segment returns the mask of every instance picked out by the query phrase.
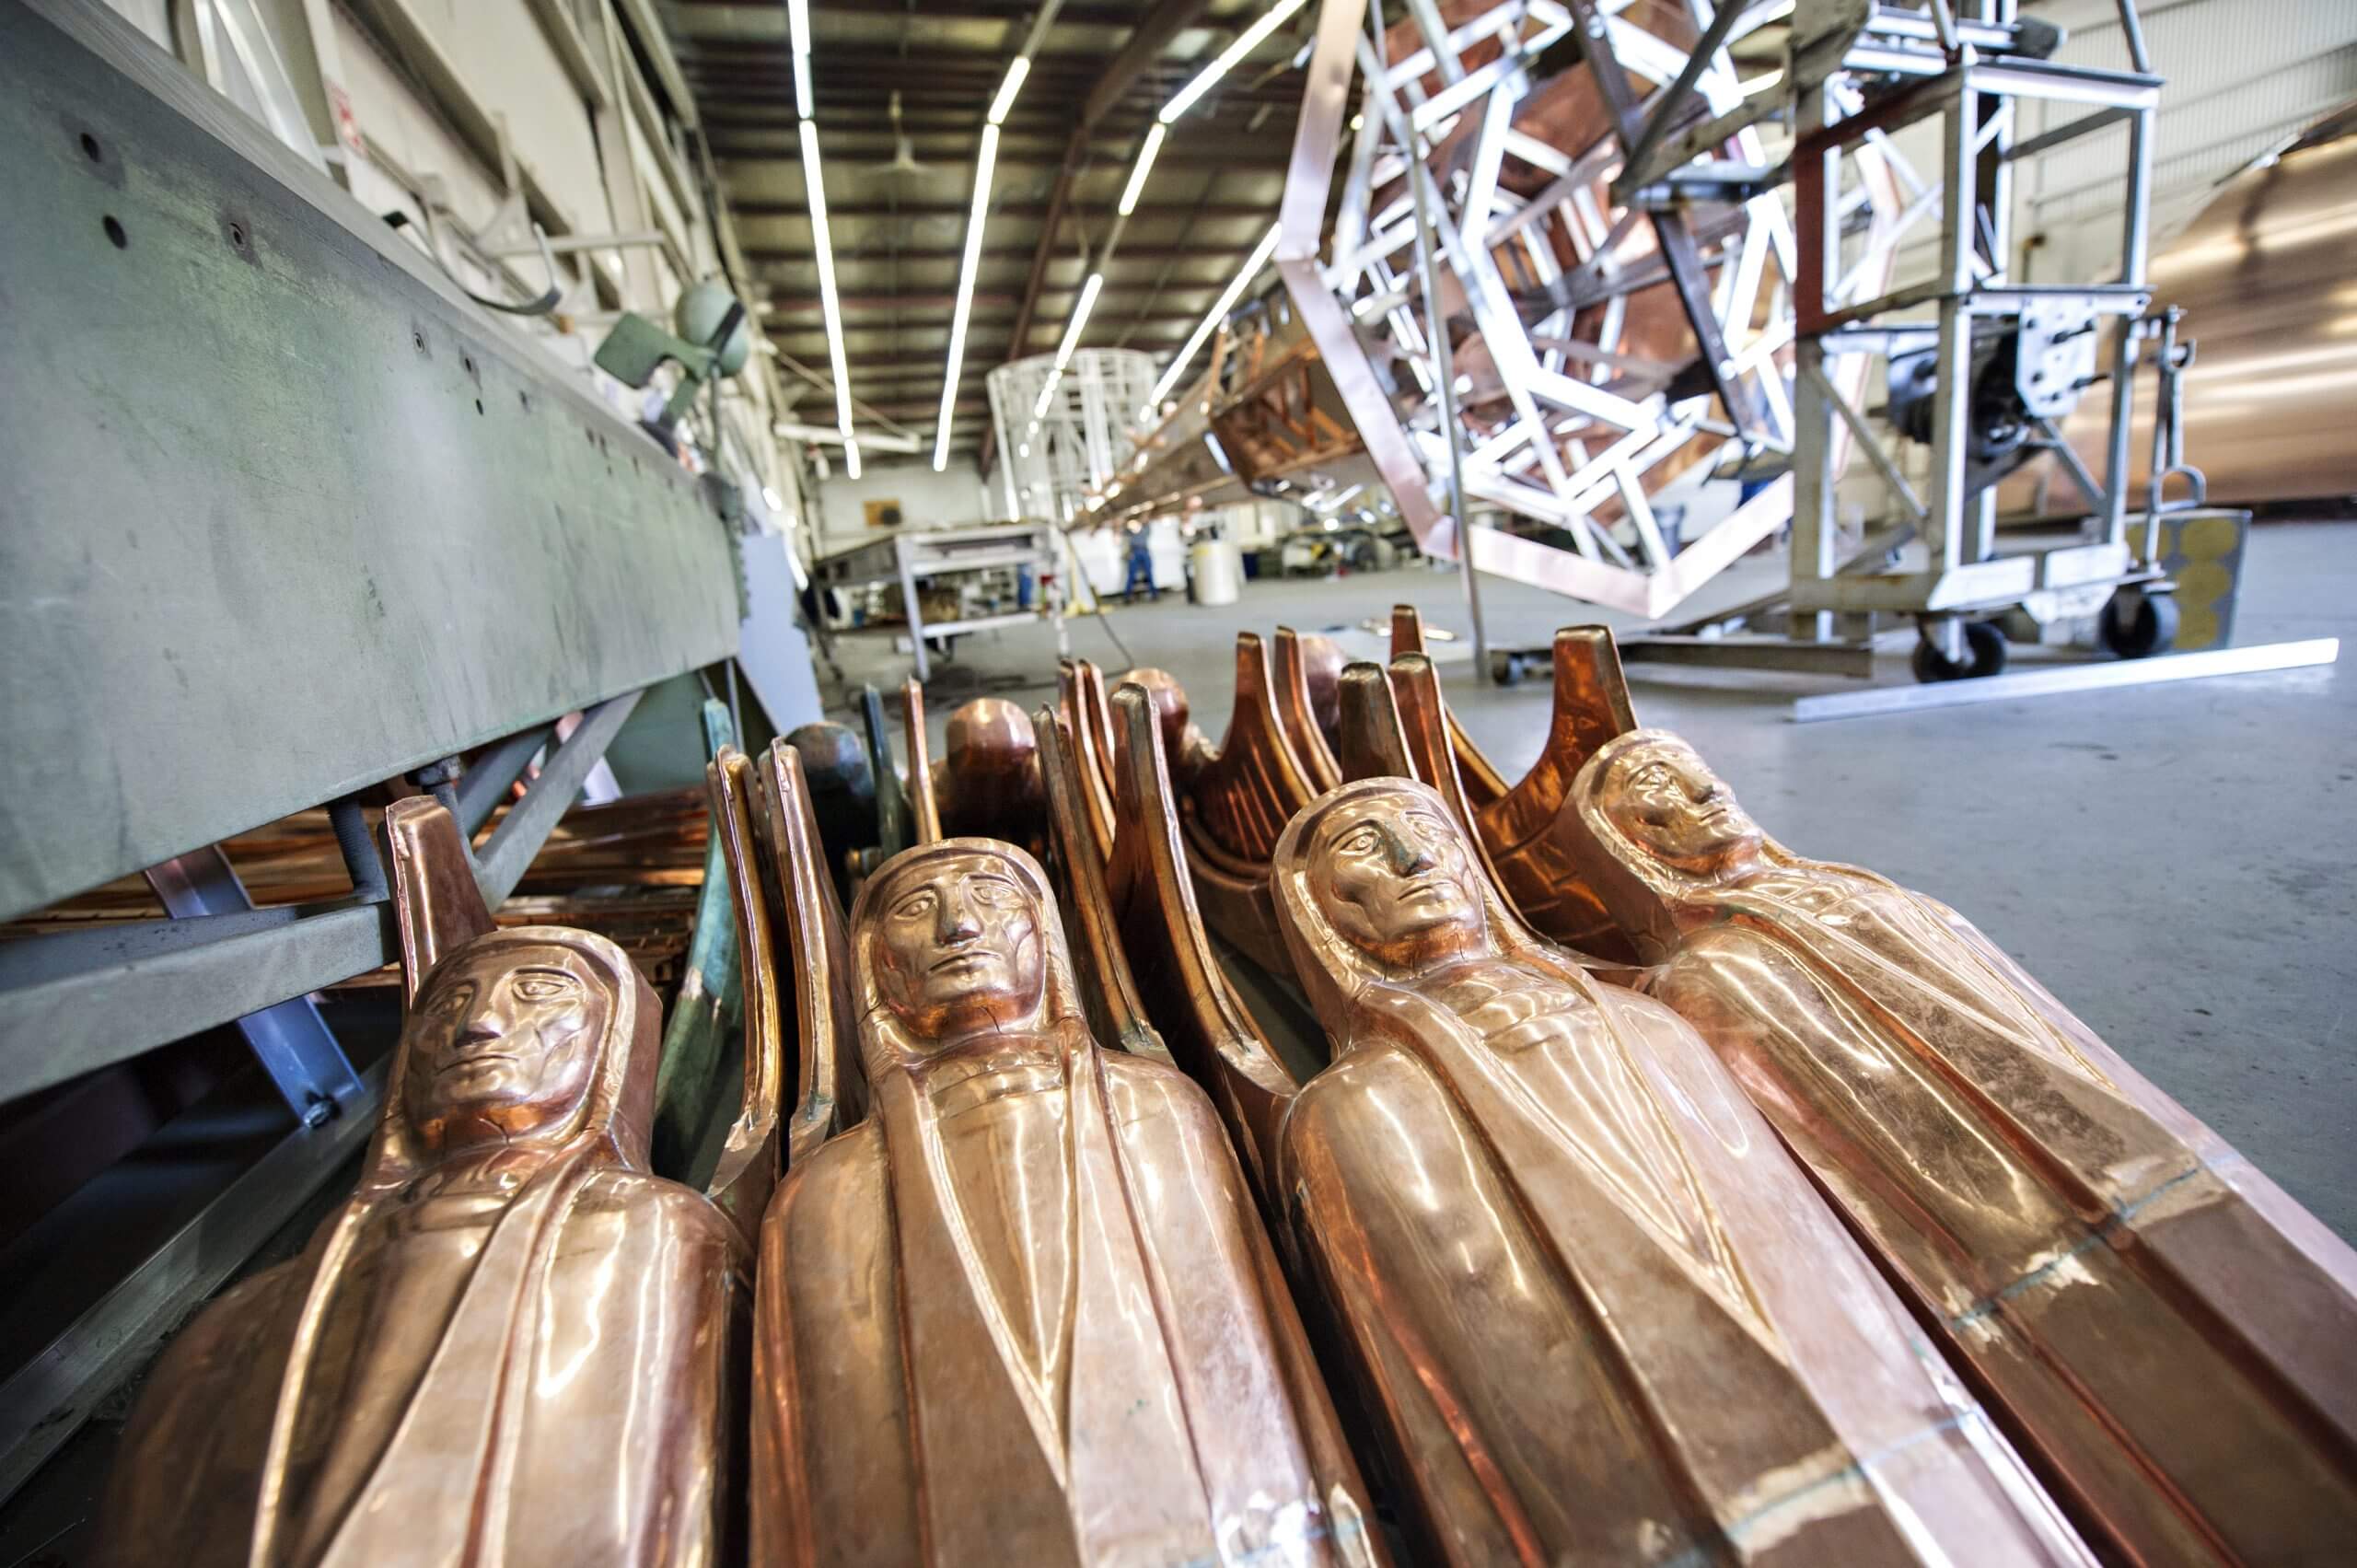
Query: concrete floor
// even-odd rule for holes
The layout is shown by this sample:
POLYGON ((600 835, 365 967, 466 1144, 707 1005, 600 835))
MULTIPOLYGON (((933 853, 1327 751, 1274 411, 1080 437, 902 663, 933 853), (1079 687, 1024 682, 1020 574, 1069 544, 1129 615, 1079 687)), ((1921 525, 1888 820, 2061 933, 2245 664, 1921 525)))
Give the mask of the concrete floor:
MULTIPOLYGON (((2357 670, 2343 666, 1803 726, 1789 721, 1790 699, 1849 683, 1768 673, 1631 670, 1640 719, 1693 740, 1768 829, 1802 854, 1866 865, 1958 906, 2151 1077, 2240 1148, 2344 1237, 2357 1237, 2357 883, 2347 847, 2334 841, 2357 806, 2357 670)), ((1197 722, 1217 736, 1231 706, 1233 634, 1239 629, 1346 631, 1399 600, 1418 604, 1430 625, 1463 631, 1468 621, 1457 577, 1419 567, 1334 581, 1248 583, 1239 605, 1199 610, 1175 598, 1071 623, 1073 649, 1112 671, 1136 661, 1170 669, 1190 695, 1197 722)), ((2243 644, 2335 634, 2357 642, 2357 524, 2262 527, 2249 546, 2236 639, 2243 644)), ((930 690, 933 734, 977 679, 1031 708, 1051 695, 1054 648, 1044 627, 968 637, 930 690)), ((1543 679, 1509 691, 1477 682, 1463 654, 1444 666, 1449 699, 1470 732, 1510 777, 1527 767, 1543 740, 1549 696, 1543 679)), ((1557 626, 1608 617, 1522 584, 1484 577, 1480 585, 1492 643, 1543 646, 1557 626)), ((897 685, 907 665, 880 636, 842 640, 847 672, 897 685)), ((1876 679, 1908 681, 1903 639, 1876 679)), ((1765 557, 1746 568, 1772 585, 1782 563, 1765 557)))

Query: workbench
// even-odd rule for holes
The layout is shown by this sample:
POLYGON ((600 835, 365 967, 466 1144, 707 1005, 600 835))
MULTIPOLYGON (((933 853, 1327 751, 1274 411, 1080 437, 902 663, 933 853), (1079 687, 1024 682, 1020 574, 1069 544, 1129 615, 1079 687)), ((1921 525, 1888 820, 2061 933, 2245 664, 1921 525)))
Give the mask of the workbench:
POLYGON ((905 530, 819 559, 809 572, 814 587, 849 592, 880 584, 899 583, 913 654, 914 675, 921 683, 931 679, 926 639, 995 629, 1047 616, 1055 627, 1059 654, 1066 650, 1061 595, 1056 589, 1062 547, 1057 528, 1046 522, 1020 522, 952 529, 905 530), (1022 565, 1031 567, 1041 608, 928 624, 921 612, 920 582, 1022 565))

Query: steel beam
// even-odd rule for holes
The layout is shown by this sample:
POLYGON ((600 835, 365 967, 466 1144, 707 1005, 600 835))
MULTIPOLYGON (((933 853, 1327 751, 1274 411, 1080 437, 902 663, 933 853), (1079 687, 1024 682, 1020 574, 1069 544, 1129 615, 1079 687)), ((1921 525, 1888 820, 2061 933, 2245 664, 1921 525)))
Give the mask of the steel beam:
MULTIPOLYGON (((212 915, 0 944, 0 1075, 1 1103, 208 1028, 224 1024, 394 960, 399 955, 398 935, 389 902, 358 899, 212 915)), ((633 691, 596 707, 553 755, 486 844, 477 865, 478 885, 493 909, 505 900, 641 694, 633 691)), ((460 819, 482 802, 460 793, 460 819)))
MULTIPOLYGON (((0 268, 13 308, 0 310, 0 466, 10 489, 0 561, 12 608, 0 621, 0 920, 15 916, 388 777, 733 653, 738 623, 727 528, 692 479, 640 432, 482 311, 412 245, 102 6, 0 6, 0 206, 42 218, 0 225, 0 268)), ((377 916, 348 915, 346 940, 374 940, 377 916)))
POLYGON ((383 1090, 385 1063, 370 1067, 347 1111, 316 1127, 299 1125, 186 1223, 123 1282, 95 1303, 0 1386, 0 1501, 5 1501, 78 1430, 104 1397, 139 1369, 198 1305, 214 1294, 361 1148, 373 1132, 383 1090))
MULTIPOLYGON (((297 1121, 318 1126, 356 1100, 361 1084, 314 1001, 304 994, 241 1016, 237 1022, 256 1057, 297 1121)), ((148 869, 147 879, 173 919, 247 912, 254 907, 233 866, 218 846, 206 846, 148 869)))

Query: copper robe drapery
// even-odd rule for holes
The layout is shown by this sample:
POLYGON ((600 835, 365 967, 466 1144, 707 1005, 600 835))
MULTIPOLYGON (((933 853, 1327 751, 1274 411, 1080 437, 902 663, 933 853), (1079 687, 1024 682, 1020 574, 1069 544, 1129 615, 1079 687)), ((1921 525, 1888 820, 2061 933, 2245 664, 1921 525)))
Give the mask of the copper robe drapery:
POLYGON ((695 1564, 732 1550, 749 1287, 745 1243, 723 1212, 701 1195, 644 1172, 660 1028, 654 994, 619 946, 586 932, 528 926, 435 945, 408 922, 424 911, 401 835, 453 830, 431 802, 401 802, 388 815, 407 947, 424 954, 383 1115, 355 1192, 295 1260, 259 1274, 209 1306, 159 1360, 125 1435, 102 1512, 101 1560, 119 1564, 359 1565, 695 1564), (449 1086, 497 1075, 502 1061, 549 1120, 461 1147, 444 1121, 509 1114, 503 1103, 453 1111, 449 1086), (569 1072, 582 1076, 577 1095, 545 1098, 569 1072))
MULTIPOLYGON (((760 1318, 764 1378, 756 1392, 755 1556, 764 1563, 881 1564, 984 1560, 1030 1564, 1361 1563, 1377 1560, 1359 1485, 1338 1446, 1312 1439, 1333 1423, 1235 1159, 1201 1090, 1161 1063, 1102 1051, 1088 1036, 1044 876, 1027 854, 994 841, 950 840, 903 853, 872 877, 853 917, 853 966, 871 1116, 791 1169, 763 1226, 760 1318), (1001 909, 1006 957, 1034 944, 1039 983, 990 999, 991 1025, 935 1037, 896 1008, 878 973, 879 923, 909 899, 960 900, 959 877, 1019 889, 1001 909)), ((967 961, 962 907, 920 971, 967 961)))
POLYGON ((2084 1562, 2084 1549, 1707 1049, 1681 1021, 1650 999, 1604 986, 1532 939, 1492 894, 1439 796, 1411 781, 1378 780, 1330 791, 1288 828, 1275 854, 1274 899, 1293 959, 1337 1053, 1296 1099, 1282 1131, 1281 1174, 1300 1255, 1387 1435, 1430 1549, 1449 1562, 2084 1562), (1387 865, 1396 931, 1349 934, 1330 912, 1343 855, 1387 865), (1479 929, 1437 958, 1416 932, 1445 917, 1479 929))
POLYGON ((1576 863, 1651 965, 1644 986, 1693 1022, 2000 1409, 2089 1537, 2127 1561, 2175 1563, 2323 1562, 2343 1555, 2357 1523, 2357 1255, 2213 1132, 2143 1077, 1976 928, 1948 907, 1859 869, 1801 858, 1760 832, 1688 745, 1670 735, 1639 729, 1606 742, 1579 770, 1571 791, 1576 863))

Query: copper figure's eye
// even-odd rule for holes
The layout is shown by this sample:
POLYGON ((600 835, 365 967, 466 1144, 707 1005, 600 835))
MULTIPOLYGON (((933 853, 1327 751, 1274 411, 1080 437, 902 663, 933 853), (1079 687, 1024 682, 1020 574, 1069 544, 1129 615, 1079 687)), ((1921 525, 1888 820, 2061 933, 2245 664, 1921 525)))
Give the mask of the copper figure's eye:
POLYGON ((1372 850, 1376 846, 1377 835, 1372 827, 1363 827, 1345 836, 1339 847, 1346 853, 1363 853, 1372 850))
POLYGON ((994 908, 1009 907, 1020 901, 1020 892, 1012 883, 998 877, 976 878, 970 885, 971 895, 977 901, 994 908))
POLYGON ((923 889, 902 900, 893 912, 897 917, 914 918, 931 912, 937 900, 932 889, 923 889))
POLYGON ((516 995, 525 1000, 537 1002, 553 999, 573 988, 570 977, 553 974, 528 974, 519 977, 515 983, 516 995))
POLYGON ((439 1010, 446 1013, 456 1013, 463 1011, 474 1000, 475 989, 471 982, 455 985, 444 993, 438 1005, 439 1010))

